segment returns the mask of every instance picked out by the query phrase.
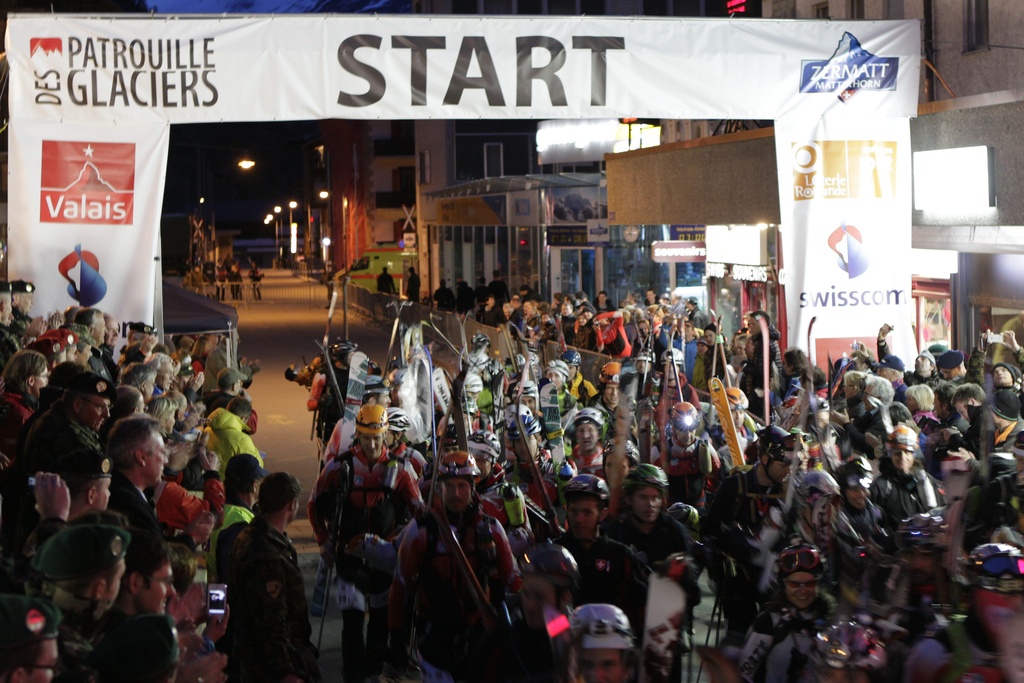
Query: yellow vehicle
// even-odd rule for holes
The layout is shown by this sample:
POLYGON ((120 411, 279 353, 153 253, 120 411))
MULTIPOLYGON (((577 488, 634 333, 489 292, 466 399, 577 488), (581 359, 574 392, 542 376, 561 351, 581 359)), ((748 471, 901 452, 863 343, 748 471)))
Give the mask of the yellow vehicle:
POLYGON ((365 252, 348 271, 339 272, 335 278, 339 280, 347 276, 351 277, 352 284, 358 285, 375 292, 377 291, 377 279, 385 267, 393 278, 397 292, 404 294, 404 279, 410 267, 416 267, 418 263, 417 251, 404 249, 395 243, 380 243, 374 248, 365 252))

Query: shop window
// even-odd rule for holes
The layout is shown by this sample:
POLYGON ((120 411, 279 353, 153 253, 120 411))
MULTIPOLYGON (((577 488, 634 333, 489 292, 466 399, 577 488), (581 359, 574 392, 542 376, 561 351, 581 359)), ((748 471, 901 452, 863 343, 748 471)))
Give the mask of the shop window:
POLYGON ((848 18, 853 19, 865 19, 865 0, 849 0, 849 11, 848 18))
POLYGON ((988 0, 964 0, 964 51, 968 52, 987 48, 989 44, 989 15, 988 0))

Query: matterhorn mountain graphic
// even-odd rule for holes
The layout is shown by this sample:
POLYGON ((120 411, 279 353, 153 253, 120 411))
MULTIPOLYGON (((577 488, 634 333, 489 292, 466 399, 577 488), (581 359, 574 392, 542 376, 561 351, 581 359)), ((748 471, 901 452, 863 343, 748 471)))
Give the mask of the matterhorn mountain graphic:
POLYGON ((98 192, 117 192, 118 190, 111 184, 104 180, 100 171, 93 162, 86 162, 83 166, 81 172, 75 181, 65 189, 65 191, 98 192))
POLYGON ((899 58, 879 56, 868 51, 852 33, 845 31, 831 56, 824 60, 806 60, 802 61, 800 93, 838 93, 839 99, 845 102, 860 90, 896 90, 899 58))

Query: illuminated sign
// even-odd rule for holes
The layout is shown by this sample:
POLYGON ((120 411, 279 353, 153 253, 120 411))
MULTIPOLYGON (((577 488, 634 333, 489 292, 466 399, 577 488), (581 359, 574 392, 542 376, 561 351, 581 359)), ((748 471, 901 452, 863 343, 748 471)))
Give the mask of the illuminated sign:
POLYGON ((730 276, 735 280, 754 282, 767 282, 769 278, 768 266, 756 266, 737 264, 728 265, 723 263, 711 262, 707 262, 705 272, 707 277, 718 278, 722 278, 730 276))
POLYGON ((705 243, 701 241, 654 241, 651 247, 651 255, 652 261, 659 263, 702 262, 706 260, 706 250, 705 243))
POLYGON ((606 154, 622 152, 634 149, 654 147, 660 144, 661 126, 622 123, 617 119, 597 119, 593 120, 573 121, 554 120, 537 122, 536 146, 539 164, 594 162, 603 160, 606 154))

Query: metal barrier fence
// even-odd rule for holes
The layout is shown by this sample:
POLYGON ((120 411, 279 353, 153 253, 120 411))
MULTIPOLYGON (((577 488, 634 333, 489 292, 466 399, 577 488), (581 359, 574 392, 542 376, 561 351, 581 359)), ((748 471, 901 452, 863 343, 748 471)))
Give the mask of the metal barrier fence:
MULTIPOLYGON (((379 324, 383 328, 391 329, 395 318, 395 306, 399 303, 407 304, 401 309, 401 320, 406 325, 419 322, 424 324, 424 336, 429 339, 433 328, 460 350, 462 346, 462 319, 453 312, 443 311, 401 299, 396 296, 378 293, 349 284, 347 294, 347 308, 379 324)), ((510 357, 512 353, 520 353, 519 349, 510 349, 505 336, 499 328, 483 325, 470 316, 465 319, 466 343, 470 343, 475 333, 484 333, 489 339, 493 350, 499 351, 502 359, 510 357)), ((585 378, 596 385, 601 369, 612 357, 606 355, 578 349, 582 359, 580 370, 585 378)), ((537 349, 543 365, 561 355, 559 343, 546 342, 537 349)), ((339 291, 339 307, 343 299, 339 291)), ((512 346, 518 346, 513 339, 512 346)))

